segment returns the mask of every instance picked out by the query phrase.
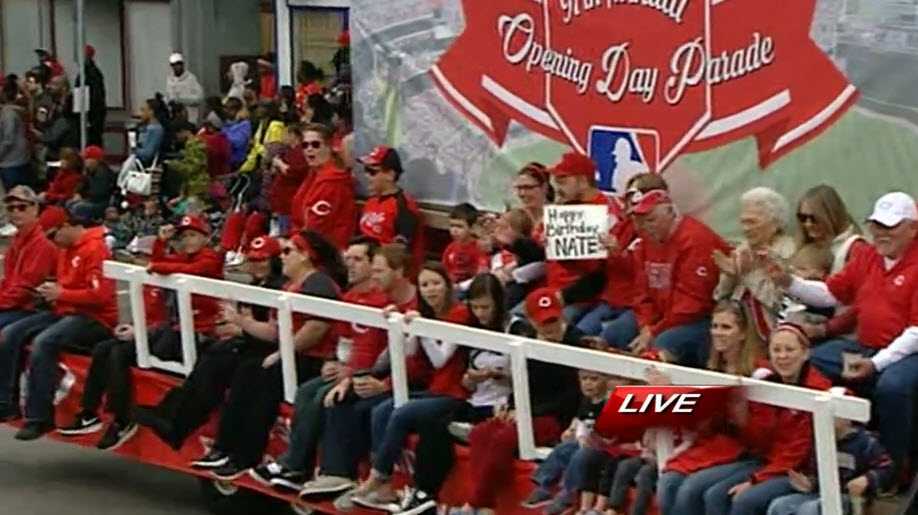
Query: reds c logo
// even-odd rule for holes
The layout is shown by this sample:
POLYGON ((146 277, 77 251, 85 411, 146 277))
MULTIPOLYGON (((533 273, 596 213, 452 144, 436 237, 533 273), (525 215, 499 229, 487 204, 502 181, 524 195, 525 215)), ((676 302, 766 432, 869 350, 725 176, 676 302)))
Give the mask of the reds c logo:
POLYGON ((328 216, 331 212, 331 204, 325 200, 316 202, 312 207, 311 210, 315 215, 320 216, 328 216))
POLYGON ((897 286, 903 286, 905 282, 905 276, 901 274, 894 278, 894 284, 897 286))
POLYGON ((538 302, 538 306, 542 308, 547 308, 551 306, 552 302, 551 298, 547 296, 544 296, 539 298, 538 302))
POLYGON ((262 248, 266 245, 266 241, 263 237, 259 237, 255 239, 250 244, 251 248, 257 250, 262 248))
POLYGON ((192 224, 192 220, 190 216, 184 216, 181 220, 181 221, 180 225, 185 226, 191 225, 192 224))

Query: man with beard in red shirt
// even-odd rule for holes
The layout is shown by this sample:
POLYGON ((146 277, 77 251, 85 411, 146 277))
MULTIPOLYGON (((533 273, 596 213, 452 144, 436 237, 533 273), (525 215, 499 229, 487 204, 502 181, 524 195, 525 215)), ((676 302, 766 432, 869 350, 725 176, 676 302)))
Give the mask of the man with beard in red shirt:
POLYGON ((690 366, 700 366, 707 362, 710 315, 714 305, 713 291, 718 281, 718 269, 711 258, 714 251, 729 252, 729 247, 720 236, 700 221, 680 214, 666 191, 659 189, 634 194, 630 197, 632 210, 641 240, 635 247, 636 287, 635 307, 612 322, 603 333, 603 338, 612 346, 639 355, 649 350, 659 351, 662 360, 690 366))

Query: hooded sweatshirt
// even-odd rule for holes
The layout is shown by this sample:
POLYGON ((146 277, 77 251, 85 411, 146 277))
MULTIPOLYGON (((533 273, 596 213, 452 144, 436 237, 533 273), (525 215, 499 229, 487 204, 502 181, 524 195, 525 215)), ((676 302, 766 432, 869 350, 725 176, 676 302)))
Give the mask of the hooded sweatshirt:
POLYGON ((198 110, 197 106, 203 102, 204 96, 203 89, 196 76, 189 71, 185 70, 183 74, 177 77, 170 71, 167 78, 166 91, 165 98, 168 103, 173 101, 186 105, 188 112, 188 120, 192 123, 197 123, 198 117, 198 110))
POLYGON ((245 86, 249 84, 252 81, 246 79, 249 69, 248 63, 241 61, 230 64, 230 73, 232 80, 232 84, 227 94, 227 98, 237 98, 242 101, 244 101, 245 86))
POLYGON ((316 172, 315 179, 310 183, 303 183, 309 187, 302 196, 302 203, 293 205, 295 212, 302 213, 302 229, 315 231, 323 235, 337 248, 342 249, 346 247, 356 228, 357 210, 354 196, 354 182, 350 174, 331 163, 327 163, 316 172))
POLYGON ((104 277, 102 268, 104 261, 112 258, 104 239, 105 227, 95 227, 86 230, 74 245, 59 252, 57 264, 57 279, 60 289, 60 294, 54 305, 54 313, 59 316, 80 315, 91 317, 109 328, 113 328, 117 324, 118 316, 115 281, 104 277))
POLYGON ((33 289, 37 287, 47 278, 55 275, 56 260, 58 252, 57 247, 47 239, 39 223, 35 223, 32 227, 22 230, 17 233, 5 255, 3 276, 0 280, 0 310, 17 310, 32 309, 34 305, 33 289))
POLYGON ((0 105, 0 168, 7 168, 25 165, 29 162, 30 156, 23 120, 18 107, 12 104, 0 105))

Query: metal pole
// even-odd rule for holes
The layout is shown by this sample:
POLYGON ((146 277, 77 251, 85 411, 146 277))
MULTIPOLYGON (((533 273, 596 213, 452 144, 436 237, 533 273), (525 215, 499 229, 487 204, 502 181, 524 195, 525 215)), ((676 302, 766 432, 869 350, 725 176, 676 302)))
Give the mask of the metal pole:
POLYGON ((88 95, 83 94, 86 87, 85 60, 85 31, 84 8, 84 0, 76 0, 75 4, 76 16, 76 57, 80 79, 80 88, 76 93, 79 97, 80 131, 80 140, 81 150, 85 149, 87 141, 87 107, 88 95))

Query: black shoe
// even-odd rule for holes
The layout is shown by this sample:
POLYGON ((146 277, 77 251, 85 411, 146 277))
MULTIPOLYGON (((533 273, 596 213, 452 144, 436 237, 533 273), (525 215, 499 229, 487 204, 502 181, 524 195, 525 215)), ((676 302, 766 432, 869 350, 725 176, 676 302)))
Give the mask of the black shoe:
POLYGON ((58 429, 59 434, 70 437, 95 433, 101 430, 103 426, 101 419, 93 413, 85 412, 78 415, 72 424, 58 429))
POLYGON ((304 473, 291 470, 280 463, 275 461, 271 461, 248 470, 249 476, 256 481, 266 486, 283 487, 298 493, 305 480, 304 473))
POLYGON ((229 456, 221 451, 213 449, 204 456, 195 461, 191 462, 190 464, 192 468, 201 469, 218 469, 228 464, 230 460, 229 456))
POLYGON ((173 433, 173 425, 171 421, 159 415, 155 407, 135 407, 133 411, 133 418, 137 424, 150 428, 156 436, 176 450, 181 446, 177 445, 173 433))
POLYGON ((113 421, 108 427, 103 436, 97 444, 97 448, 101 450, 112 450, 116 449, 132 438, 136 433, 138 428, 137 424, 132 422, 123 425, 113 421))
POLYGON ((435 499, 421 489, 408 489, 402 499, 399 511, 392 512, 401 515, 432 515, 436 514, 437 503, 435 499))
POLYGON ((246 474, 247 469, 237 465, 230 459, 228 459, 227 463, 221 467, 212 470, 211 473, 217 479, 225 481, 232 481, 237 479, 246 474))
POLYGON ((21 412, 18 406, 8 405, 0 407, 0 423, 4 423, 13 421, 21 418, 21 412))
POLYGON ((16 434, 13 438, 23 441, 30 441, 38 439, 55 428, 53 423, 41 421, 28 421, 16 434))

